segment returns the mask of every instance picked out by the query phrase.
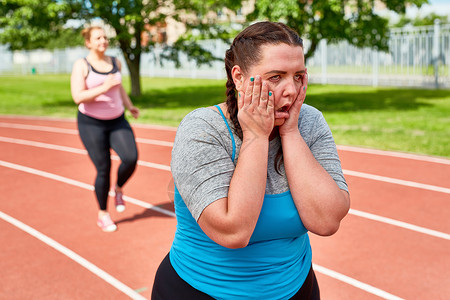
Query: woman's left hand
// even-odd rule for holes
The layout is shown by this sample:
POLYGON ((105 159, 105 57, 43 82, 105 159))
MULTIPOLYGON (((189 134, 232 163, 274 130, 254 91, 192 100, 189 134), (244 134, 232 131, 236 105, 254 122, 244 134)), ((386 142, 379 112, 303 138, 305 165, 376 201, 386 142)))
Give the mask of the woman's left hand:
POLYGON ((136 119, 140 116, 139 115, 140 112, 138 108, 134 106, 133 106, 129 108, 129 110, 133 117, 136 119))
POLYGON ((298 120, 301 108, 306 96, 307 87, 308 81, 308 74, 306 68, 302 81, 302 85, 296 98, 289 110, 289 116, 281 126, 279 126, 279 132, 280 136, 286 135, 290 133, 299 131, 298 126, 298 120))

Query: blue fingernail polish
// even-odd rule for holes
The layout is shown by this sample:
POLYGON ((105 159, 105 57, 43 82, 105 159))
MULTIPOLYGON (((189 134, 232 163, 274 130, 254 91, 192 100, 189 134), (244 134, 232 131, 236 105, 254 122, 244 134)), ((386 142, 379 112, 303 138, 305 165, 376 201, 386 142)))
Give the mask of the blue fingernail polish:
POLYGON ((304 87, 303 89, 305 92, 306 87, 304 87))
POLYGON ((272 92, 269 92, 269 96, 272 96, 272 92))
POLYGON ((254 81, 254 77, 251 77, 250 80, 252 83, 254 81))

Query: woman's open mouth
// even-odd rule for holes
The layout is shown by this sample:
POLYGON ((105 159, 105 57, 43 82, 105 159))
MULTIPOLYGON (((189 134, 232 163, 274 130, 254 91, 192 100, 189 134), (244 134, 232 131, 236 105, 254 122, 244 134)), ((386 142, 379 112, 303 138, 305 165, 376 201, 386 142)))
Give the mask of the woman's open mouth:
POLYGON ((289 107, 290 106, 286 105, 276 111, 275 112, 275 118, 277 119, 281 118, 285 118, 285 119, 289 118, 289 107))

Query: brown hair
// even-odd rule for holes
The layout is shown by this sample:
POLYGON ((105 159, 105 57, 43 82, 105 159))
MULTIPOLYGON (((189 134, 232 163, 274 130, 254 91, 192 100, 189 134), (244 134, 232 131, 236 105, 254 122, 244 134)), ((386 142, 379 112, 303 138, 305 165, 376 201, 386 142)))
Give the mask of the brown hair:
MULTIPOLYGON (((233 66, 238 65, 245 75, 251 67, 259 62, 262 58, 262 54, 261 47, 266 44, 277 45, 282 43, 293 46, 298 46, 303 47, 303 41, 295 31, 283 23, 275 22, 258 22, 248 27, 236 36, 230 47, 226 52, 225 57, 225 67, 227 75, 226 89, 227 101, 226 99, 227 110, 235 128, 235 132, 242 141, 243 135, 242 130, 237 117, 238 111, 238 107, 236 95, 236 88, 231 73, 233 66)), ((275 166, 278 173, 282 153, 280 149, 275 160, 275 166)))
POLYGON ((103 28, 99 26, 90 26, 86 28, 84 28, 81 32, 81 36, 86 40, 84 41, 89 41, 90 39, 92 30, 94 30, 98 29, 103 30, 103 28))

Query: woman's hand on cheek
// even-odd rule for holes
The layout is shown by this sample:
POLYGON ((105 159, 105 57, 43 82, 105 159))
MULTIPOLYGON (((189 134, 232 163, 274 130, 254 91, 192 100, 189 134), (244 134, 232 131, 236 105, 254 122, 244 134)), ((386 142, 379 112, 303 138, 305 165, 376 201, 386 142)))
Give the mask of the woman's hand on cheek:
POLYGON ((258 75, 251 78, 249 83, 244 92, 245 93, 239 92, 238 101, 238 106, 239 110, 238 115, 238 119, 242 129, 244 138, 268 138, 274 126, 274 97, 272 92, 269 93, 267 84, 262 82, 261 77, 258 75))
POLYGON ((307 86, 308 80, 308 76, 306 72, 303 77, 302 84, 295 100, 289 110, 289 117, 285 121, 279 128, 279 132, 281 136, 294 132, 298 132, 299 128, 298 127, 298 120, 302 104, 303 104, 306 97, 307 86))

